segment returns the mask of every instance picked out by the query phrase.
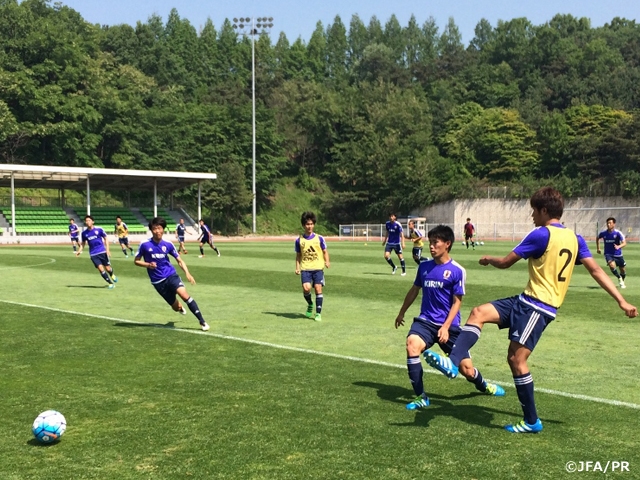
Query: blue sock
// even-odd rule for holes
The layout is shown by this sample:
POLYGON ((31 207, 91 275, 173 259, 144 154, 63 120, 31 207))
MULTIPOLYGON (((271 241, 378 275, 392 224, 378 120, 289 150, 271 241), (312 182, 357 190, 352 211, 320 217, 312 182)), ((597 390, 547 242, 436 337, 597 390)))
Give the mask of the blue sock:
POLYGON ((217 247, 213 246, 215 247, 212 247, 214 251, 218 254, 219 253, 219 249, 218 251, 217 247))
POLYGON ((620 274, 618 272, 617 268, 610 268, 611 272, 613 273, 615 277, 619 279, 620 278, 620 274))
POLYGON ((101 275, 106 282, 110 284, 113 283, 109 275, 106 271, 102 271, 104 272, 100 272, 101 275))
POLYGON ((481 333, 481 329, 472 325, 466 325, 461 328, 461 332, 457 339, 449 357, 454 364, 454 365, 458 366, 463 359, 467 357, 467 353, 478 340, 481 333))
POLYGON ((389 259, 386 259, 387 263, 393 268, 395 269, 396 268, 394 263, 392 259, 391 258, 387 258, 389 259))
POLYGON ((205 321, 199 309, 197 304, 193 298, 189 297, 189 298, 186 302, 189 309, 196 317, 201 325, 202 325, 206 322, 205 321))
POLYGON ((532 377, 530 373, 527 373, 523 375, 514 376, 514 381, 518 397, 522 407, 525 422, 531 425, 535 423, 538 418, 534 398, 534 385, 532 377))
POLYGON ((73 251, 76 252, 77 251, 77 247, 74 243, 73 247, 73 251))
POLYGON ((405 273, 406 271, 406 266, 405 261, 403 258, 401 261, 400 259, 401 269, 402 267, 402 272, 405 273))
POLYGON ((109 271, 107 271, 110 276, 111 276, 115 275, 113 267, 111 266, 110 268, 112 269, 109 271))
POLYGON ((419 356, 415 357, 407 357, 407 366, 409 378, 413 388, 416 395, 423 395, 424 391, 423 380, 423 369, 421 361, 419 356))
POLYGON ((319 314, 321 313, 323 304, 323 294, 317 294, 316 297, 316 313, 319 314))
POLYGON ((200 246, 200 251, 201 255, 204 255, 204 251, 202 246, 200 246))
POLYGON ((622 273, 622 271, 620 274, 623 281, 624 281, 626 277, 626 273, 622 273))
POLYGON ((311 293, 310 292, 308 293, 303 293, 304 298, 306 301, 308 305, 312 305, 313 302, 312 301, 311 293))
POLYGON ((487 385, 483 378, 481 374, 478 370, 474 368, 474 378, 472 379, 468 379, 468 381, 474 384, 477 390, 484 393, 486 390, 487 385))

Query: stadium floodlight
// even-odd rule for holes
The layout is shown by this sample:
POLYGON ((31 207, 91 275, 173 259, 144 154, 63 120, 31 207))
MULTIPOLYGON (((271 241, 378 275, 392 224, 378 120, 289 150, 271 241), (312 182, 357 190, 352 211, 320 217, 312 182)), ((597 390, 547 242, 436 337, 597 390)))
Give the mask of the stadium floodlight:
POLYGON ((256 107, 255 84, 255 35, 262 33, 269 33, 269 29, 273 27, 273 17, 244 17, 246 18, 233 19, 233 29, 240 30, 243 35, 250 35, 252 47, 252 233, 256 233, 256 207, 257 203, 256 184, 256 107), (250 29, 246 32, 245 27, 250 29))

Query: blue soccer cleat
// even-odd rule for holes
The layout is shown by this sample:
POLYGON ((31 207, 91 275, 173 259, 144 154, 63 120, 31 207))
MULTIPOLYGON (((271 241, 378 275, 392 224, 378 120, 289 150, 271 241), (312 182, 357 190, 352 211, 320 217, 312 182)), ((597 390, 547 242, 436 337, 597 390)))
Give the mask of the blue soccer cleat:
POLYGON ((515 424, 506 425, 504 429, 511 433, 539 433, 543 428, 542 422, 538 418, 534 424, 529 424, 522 420, 515 424))
POLYGON ((430 401, 429 398, 424 395, 420 395, 413 401, 407 404, 406 407, 407 410, 416 410, 428 407, 430 405, 430 401))
POLYGON ((114 283, 117 283, 118 281, 118 280, 117 276, 113 275, 110 275, 111 278, 114 283))
POLYGON ((425 360, 429 365, 439 371, 446 376, 451 379, 456 378, 458 374, 458 367, 454 365, 452 361, 448 357, 440 355, 427 349, 424 353, 425 360))
POLYGON ((486 385, 486 389, 485 393, 489 395, 496 396, 505 396, 505 391, 500 385, 488 383, 486 385))
POLYGON ((107 288, 110 289, 114 289, 115 285, 113 283, 109 283, 107 288))

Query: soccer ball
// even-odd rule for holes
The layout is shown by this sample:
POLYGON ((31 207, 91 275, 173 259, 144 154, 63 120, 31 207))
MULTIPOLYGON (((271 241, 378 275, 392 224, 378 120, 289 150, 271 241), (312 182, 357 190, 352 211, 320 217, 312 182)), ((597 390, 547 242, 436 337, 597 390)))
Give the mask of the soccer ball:
POLYGON ((54 410, 48 410, 39 414, 33 424, 32 431, 37 440, 43 443, 52 443, 60 439, 66 429, 66 419, 62 414, 54 410))
POLYGON ((466 242, 465 243, 464 241, 460 243, 464 246, 466 246, 466 242))
POLYGON ((483 240, 482 242, 481 240, 480 245, 483 246, 484 244, 483 240))

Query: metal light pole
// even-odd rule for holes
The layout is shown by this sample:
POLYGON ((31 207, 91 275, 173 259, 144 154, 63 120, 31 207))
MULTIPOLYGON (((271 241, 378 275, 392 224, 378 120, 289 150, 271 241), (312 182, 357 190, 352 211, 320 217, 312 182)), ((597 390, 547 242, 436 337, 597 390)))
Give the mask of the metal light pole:
POLYGON ((243 17, 233 19, 233 28, 241 30, 242 35, 251 35, 252 53, 252 233, 256 234, 256 203, 257 199, 256 188, 256 111, 255 88, 255 35, 259 34, 258 28, 262 32, 268 33, 269 29, 273 27, 273 17, 243 17), (250 27, 249 31, 245 30, 250 27))

